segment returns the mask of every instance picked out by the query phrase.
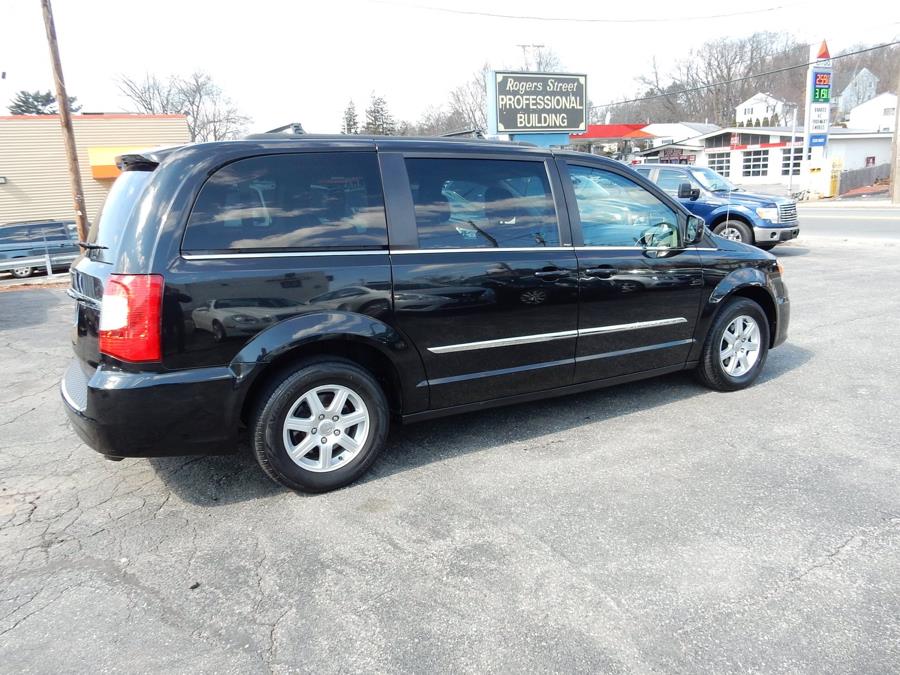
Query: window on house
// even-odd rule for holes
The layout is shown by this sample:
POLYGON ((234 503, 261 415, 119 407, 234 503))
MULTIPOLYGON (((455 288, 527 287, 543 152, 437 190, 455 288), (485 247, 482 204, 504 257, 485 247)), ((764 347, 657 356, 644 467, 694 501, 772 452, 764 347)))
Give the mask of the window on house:
POLYGON ((742 175, 745 177, 752 177, 764 176, 768 174, 768 162, 769 154, 768 150, 743 151, 742 175))

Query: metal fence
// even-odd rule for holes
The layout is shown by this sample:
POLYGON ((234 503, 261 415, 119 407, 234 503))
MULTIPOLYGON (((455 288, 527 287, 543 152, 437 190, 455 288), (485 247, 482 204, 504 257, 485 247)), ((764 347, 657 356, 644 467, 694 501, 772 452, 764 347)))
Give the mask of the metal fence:
POLYGON ((839 195, 845 194, 851 190, 875 184, 878 180, 885 180, 889 178, 891 173, 889 162, 881 165, 840 172, 839 195))

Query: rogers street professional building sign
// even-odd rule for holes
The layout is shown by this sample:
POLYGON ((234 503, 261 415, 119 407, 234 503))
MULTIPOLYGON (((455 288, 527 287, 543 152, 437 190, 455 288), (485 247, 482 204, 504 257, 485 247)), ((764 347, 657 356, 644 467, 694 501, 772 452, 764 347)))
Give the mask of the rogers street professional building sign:
POLYGON ((524 72, 495 72, 497 131, 501 133, 536 132, 582 132, 586 130, 586 75, 524 72))

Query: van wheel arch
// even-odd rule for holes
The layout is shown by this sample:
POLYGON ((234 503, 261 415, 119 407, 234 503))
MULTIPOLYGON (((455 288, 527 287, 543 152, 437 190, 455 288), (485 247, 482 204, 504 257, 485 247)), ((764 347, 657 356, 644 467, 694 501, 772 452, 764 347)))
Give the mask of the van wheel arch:
POLYGON ((392 414, 397 415, 402 411, 403 397, 400 377, 395 366, 388 357, 373 346, 358 341, 342 339, 328 339, 309 343, 295 347, 279 355, 266 365, 252 381, 242 403, 240 411, 240 421, 247 425, 261 394, 265 392, 270 382, 282 376, 286 371, 295 369, 302 364, 324 361, 343 360, 362 368, 371 374, 379 384, 388 400, 392 414))
POLYGON ((766 316, 769 328, 769 347, 771 347, 776 335, 777 322, 775 301, 765 289, 759 286, 748 286, 750 285, 737 288, 719 302, 719 307, 713 319, 713 324, 720 311, 727 305, 729 300, 735 297, 743 297, 752 300, 761 307, 766 316))

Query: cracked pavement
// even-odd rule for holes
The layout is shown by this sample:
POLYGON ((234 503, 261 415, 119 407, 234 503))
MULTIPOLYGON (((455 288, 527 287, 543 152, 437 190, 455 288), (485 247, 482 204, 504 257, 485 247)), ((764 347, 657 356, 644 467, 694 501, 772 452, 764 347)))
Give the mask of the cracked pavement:
POLYGON ((67 337, 73 306, 61 289, 41 288, 0 293, 0 353, 4 385, 0 393, 0 671, 9 672, 441 672, 896 672, 900 664, 900 365, 884 353, 888 336, 900 332, 900 247, 806 238, 779 249, 794 305, 789 343, 771 353, 763 378, 751 390, 730 394, 709 393, 683 374, 581 395, 394 429, 388 449, 365 481, 321 497, 296 495, 269 482, 247 454, 108 462, 80 443, 65 421, 56 386, 71 353, 67 337))

